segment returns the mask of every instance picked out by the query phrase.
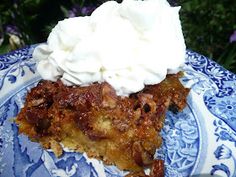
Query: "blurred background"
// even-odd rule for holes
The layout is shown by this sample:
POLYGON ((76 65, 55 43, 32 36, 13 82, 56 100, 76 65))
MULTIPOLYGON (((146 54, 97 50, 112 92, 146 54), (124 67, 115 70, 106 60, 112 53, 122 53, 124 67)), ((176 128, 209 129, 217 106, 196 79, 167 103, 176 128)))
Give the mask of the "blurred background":
MULTIPOLYGON (((179 5, 182 7, 180 13, 184 35, 185 37, 187 48, 211 58, 227 69, 235 73, 236 73, 236 0, 168 0, 173 7, 179 5)), ((30 0, 1 0, 0 7, 0 55, 16 49, 29 45, 47 41, 47 37, 51 30, 57 23, 58 21, 68 17, 83 16, 90 15, 94 9, 106 0, 100 0, 96 1, 92 0, 30 0)))

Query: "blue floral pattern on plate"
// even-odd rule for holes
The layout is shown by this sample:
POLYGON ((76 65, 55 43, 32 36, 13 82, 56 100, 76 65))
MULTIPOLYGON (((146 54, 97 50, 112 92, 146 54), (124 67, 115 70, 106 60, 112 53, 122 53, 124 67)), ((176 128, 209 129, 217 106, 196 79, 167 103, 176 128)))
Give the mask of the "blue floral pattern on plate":
MULTIPOLYGON (((186 64, 184 68, 185 75, 181 80, 184 85, 191 88, 187 106, 182 113, 175 114, 168 112, 164 127, 162 131, 163 141, 163 145, 155 154, 156 158, 161 158, 165 160, 165 177, 174 176, 178 177, 205 174, 213 175, 218 174, 224 175, 230 177, 236 176, 236 101, 236 75, 226 70, 209 59, 196 53, 191 51, 186 51, 186 64)), ((88 158, 84 152, 84 154, 65 151, 62 157, 56 158, 50 150, 43 150, 38 143, 32 142, 24 135, 18 134, 18 128, 13 119, 18 113, 23 106, 26 94, 31 88, 35 86, 40 79, 35 67, 35 62, 32 58, 32 53, 34 46, 29 47, 0 56, 0 176, 18 177, 61 176, 102 177, 102 176, 113 177, 125 176, 128 172, 121 171, 114 166, 108 166, 97 160, 88 158)))

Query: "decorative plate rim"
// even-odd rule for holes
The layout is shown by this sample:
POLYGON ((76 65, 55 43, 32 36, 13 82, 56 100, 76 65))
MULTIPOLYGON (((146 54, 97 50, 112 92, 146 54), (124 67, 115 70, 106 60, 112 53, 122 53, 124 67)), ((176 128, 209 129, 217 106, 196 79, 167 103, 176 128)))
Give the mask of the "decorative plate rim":
MULTIPOLYGON (((192 176, 205 170, 206 162, 208 163, 209 159, 203 157, 208 149, 209 137, 214 137, 206 129, 206 125, 210 125, 212 122, 212 128, 222 128, 217 123, 222 120, 224 124, 223 128, 226 127, 227 131, 234 130, 234 126, 227 122, 226 118, 219 115, 219 111, 215 105, 222 103, 222 98, 228 98, 232 95, 236 97, 236 75, 230 71, 221 66, 210 59, 190 50, 186 50, 186 63, 184 67, 184 71, 186 75, 181 81, 187 86, 191 87, 191 94, 190 101, 198 97, 200 104, 205 106, 203 112, 198 113, 199 108, 195 110, 195 105, 187 104, 193 116, 197 116, 196 120, 198 135, 198 149, 196 158, 190 172, 192 176), (204 114, 213 117, 208 121, 203 118, 204 114), (200 161, 204 158, 204 164, 200 161), (211 102, 213 100, 216 102, 211 102)), ((37 76, 30 68, 33 64, 29 66, 28 64, 24 62, 32 59, 32 52, 36 45, 32 46, 28 46, 22 49, 10 52, 6 54, 0 55, 0 75, 8 69, 4 67, 3 58, 7 58, 23 51, 26 51, 25 55, 29 58, 25 59, 22 59, 22 65, 19 66, 22 67, 17 76, 17 67, 12 69, 10 76, 7 75, 0 81, 0 86, 2 80, 7 79, 5 84, 8 86, 12 86, 11 91, 4 94, 0 95, 0 112, 2 106, 4 106, 9 100, 14 98, 15 95, 19 94, 24 90, 40 80, 40 76, 37 76), (28 78, 21 84, 17 84, 17 82, 21 82, 21 79, 26 77, 24 72, 31 72, 33 76, 28 78)), ((236 174, 236 160, 235 163, 228 163, 232 158, 236 157, 236 151, 231 151, 236 147, 236 138, 235 140, 229 137, 223 137, 220 133, 217 141, 216 139, 215 145, 217 146, 211 157, 213 161, 211 164, 207 164, 209 174, 214 174, 218 171, 221 171, 227 174, 228 176, 236 174), (227 151, 229 153, 222 157, 223 150, 227 151), (231 143, 235 143, 235 147, 233 147, 231 143), (218 162, 222 162, 221 165, 217 164, 218 162), (220 160, 222 160, 228 161, 226 162, 220 160), (234 166, 235 170, 232 170, 234 166)), ((228 114, 233 114, 236 118, 236 112, 232 111, 228 114)), ((2 90, 6 88, 0 87, 0 92, 2 90)), ((0 113, 0 121, 1 119, 1 111, 0 113)), ((236 135, 236 131, 232 131, 236 135)), ((2 137, 0 134, 0 141, 2 137)), ((1 160, 1 153, 0 155, 0 162, 1 160)), ((191 129, 192 124, 189 128, 191 129)), ((227 134, 226 130, 224 133, 227 134)), ((216 135, 216 130, 214 130, 216 135)), ((236 102, 235 107, 236 109, 236 102)))

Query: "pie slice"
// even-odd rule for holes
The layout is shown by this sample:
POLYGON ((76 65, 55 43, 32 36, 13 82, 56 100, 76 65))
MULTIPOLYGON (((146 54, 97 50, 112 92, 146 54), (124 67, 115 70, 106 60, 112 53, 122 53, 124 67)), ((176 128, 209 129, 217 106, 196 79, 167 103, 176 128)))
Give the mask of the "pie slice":
POLYGON ((83 87, 77 86, 66 86, 60 81, 54 82, 43 80, 39 82, 37 86, 28 93, 25 104, 21 111, 17 117, 16 122, 19 127, 19 132, 28 135, 31 140, 41 143, 42 146, 47 149, 51 148, 58 157, 63 153, 62 145, 75 151, 87 153, 89 157, 94 157, 102 160, 107 164, 111 164, 116 165, 119 169, 124 170, 139 171, 153 163, 153 156, 157 148, 161 147, 162 139, 159 133, 162 129, 165 116, 168 109, 176 113, 182 110, 186 105, 186 98, 190 90, 183 87, 179 80, 182 74, 178 74, 168 75, 165 80, 158 84, 146 86, 143 90, 128 97, 123 97, 117 96, 115 90, 107 83, 95 83, 91 85, 83 87))

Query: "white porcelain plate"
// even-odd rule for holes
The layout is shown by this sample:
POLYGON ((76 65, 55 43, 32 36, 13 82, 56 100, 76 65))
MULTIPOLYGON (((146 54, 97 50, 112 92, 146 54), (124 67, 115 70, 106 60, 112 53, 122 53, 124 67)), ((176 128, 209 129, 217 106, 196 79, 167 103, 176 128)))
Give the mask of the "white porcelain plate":
MULTIPOLYGON (((156 151, 156 157, 161 158, 165 160, 165 177, 176 177, 202 175, 216 175, 230 177, 236 177, 236 75, 226 70, 214 62, 205 57, 190 51, 186 51, 186 64, 184 68, 185 76, 181 81, 185 86, 191 88, 187 106, 184 111, 176 115, 168 111, 162 135, 164 140, 162 148, 156 151)), ((38 143, 32 142, 25 136, 18 133, 18 128, 13 119, 20 110, 24 103, 25 95, 32 87, 36 85, 40 78, 35 68, 35 62, 32 57, 33 46, 0 56, 0 177, 47 177, 51 176, 86 177, 118 177, 123 176, 128 173, 120 171, 115 167, 103 165, 101 161, 89 158, 84 154, 69 152, 64 152, 62 157, 56 158, 51 151, 43 150, 38 143)))

